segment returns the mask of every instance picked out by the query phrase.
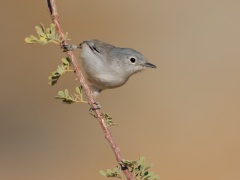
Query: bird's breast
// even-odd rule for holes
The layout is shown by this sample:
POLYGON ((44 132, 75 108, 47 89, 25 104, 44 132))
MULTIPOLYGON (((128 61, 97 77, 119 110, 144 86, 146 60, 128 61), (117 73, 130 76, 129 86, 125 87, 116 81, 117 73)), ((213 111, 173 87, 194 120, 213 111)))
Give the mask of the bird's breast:
POLYGON ((119 76, 118 77, 116 73, 115 76, 113 73, 109 74, 110 73, 99 73, 97 74, 90 74, 88 75, 90 80, 91 81, 100 88, 103 89, 108 89, 115 88, 121 86, 126 83, 127 79, 125 78, 123 78, 119 76))

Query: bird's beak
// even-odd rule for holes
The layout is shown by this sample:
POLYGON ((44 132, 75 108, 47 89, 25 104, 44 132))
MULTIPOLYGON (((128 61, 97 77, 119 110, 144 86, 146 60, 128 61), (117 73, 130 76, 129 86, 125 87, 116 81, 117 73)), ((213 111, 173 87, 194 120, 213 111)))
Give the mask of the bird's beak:
POLYGON ((156 68, 158 67, 153 64, 147 62, 142 66, 150 68, 156 68))

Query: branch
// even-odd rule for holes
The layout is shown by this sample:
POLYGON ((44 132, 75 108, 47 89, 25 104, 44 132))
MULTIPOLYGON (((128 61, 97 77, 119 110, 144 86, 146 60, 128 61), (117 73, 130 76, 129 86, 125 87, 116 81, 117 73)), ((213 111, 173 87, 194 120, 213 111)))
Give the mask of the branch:
MULTIPOLYGON (((79 66, 75 57, 72 51, 67 51, 66 53, 71 60, 77 76, 81 85, 82 85, 84 91, 89 101, 90 106, 94 108, 97 108, 93 95, 89 88, 83 75, 79 68, 79 66)), ((122 158, 120 154, 120 150, 117 145, 106 123, 105 122, 101 112, 97 109, 96 111, 95 109, 96 116, 100 124, 105 135, 106 140, 108 141, 115 155, 116 159, 119 164, 122 160, 122 158)), ((67 43, 65 39, 65 35, 59 21, 55 0, 46 0, 47 5, 53 22, 56 26, 56 28, 62 40, 62 45, 67 45, 67 43)), ((122 166, 122 171, 123 171, 128 180, 132 180, 134 179, 128 168, 124 166, 123 168, 122 166)))

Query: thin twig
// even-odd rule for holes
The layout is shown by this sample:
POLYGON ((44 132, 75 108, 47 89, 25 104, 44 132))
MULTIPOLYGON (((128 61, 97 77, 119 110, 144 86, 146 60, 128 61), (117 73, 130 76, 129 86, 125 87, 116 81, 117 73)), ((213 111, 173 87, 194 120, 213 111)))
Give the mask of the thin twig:
MULTIPOLYGON (((89 88, 83 75, 79 68, 79 66, 75 57, 72 51, 66 51, 67 54, 71 60, 78 78, 80 83, 81 84, 86 95, 89 101, 90 106, 94 108, 97 108, 93 95, 89 88)), ((100 111, 97 109, 96 111, 95 109, 96 116, 100 124, 105 135, 105 137, 109 143, 115 155, 117 161, 120 162, 122 161, 122 158, 120 154, 120 150, 117 145, 109 129, 102 116, 100 111)), ((55 0, 46 0, 47 5, 49 9, 53 23, 56 25, 56 28, 62 40, 63 40, 62 45, 67 45, 63 31, 59 21, 55 0)), ((134 179, 128 168, 125 167, 122 169, 125 175, 128 180, 132 180, 134 179)))

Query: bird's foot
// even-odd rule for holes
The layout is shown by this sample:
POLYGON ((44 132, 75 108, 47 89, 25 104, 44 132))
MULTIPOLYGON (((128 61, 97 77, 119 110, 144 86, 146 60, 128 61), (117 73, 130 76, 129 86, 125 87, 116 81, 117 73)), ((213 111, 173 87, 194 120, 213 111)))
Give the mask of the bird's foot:
POLYGON ((101 108, 101 106, 99 102, 94 102, 93 104, 97 105, 95 106, 97 107, 91 107, 89 110, 89 112, 92 112, 93 111, 101 108))
POLYGON ((63 52, 72 51, 73 51, 78 48, 80 48, 80 46, 74 45, 62 45, 63 52))

